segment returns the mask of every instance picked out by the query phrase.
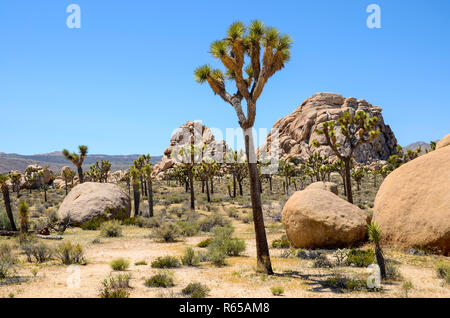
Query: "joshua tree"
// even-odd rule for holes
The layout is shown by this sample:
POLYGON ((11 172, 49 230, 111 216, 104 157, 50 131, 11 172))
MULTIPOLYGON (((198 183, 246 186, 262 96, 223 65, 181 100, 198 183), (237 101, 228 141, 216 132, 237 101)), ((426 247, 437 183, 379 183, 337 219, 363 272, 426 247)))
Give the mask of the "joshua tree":
MULTIPOLYGON (((246 158, 246 154, 242 150, 238 152, 230 150, 225 156, 225 159, 228 164, 228 172, 232 175, 233 181, 233 197, 236 197, 236 184, 240 185, 239 186, 239 193, 242 197, 243 194, 242 183, 244 179, 248 174, 248 166, 246 158)), ((258 181, 259 179, 259 173, 258 175, 258 181)))
POLYGON ((351 177, 354 179, 357 184, 357 191, 361 190, 360 189, 360 186, 361 182, 365 175, 365 171, 363 168, 359 167, 355 169, 351 172, 351 177))
POLYGON ((18 212, 20 220, 20 229, 21 233, 27 233, 28 231, 29 212, 29 208, 27 203, 25 201, 21 201, 23 202, 20 202, 18 208, 18 212))
MULTIPOLYGON (((153 178, 152 174, 153 170, 152 164, 153 163, 149 162, 144 165, 143 170, 144 177, 147 183, 148 200, 149 210, 149 217, 153 217, 154 215, 153 200, 153 188, 152 184, 153 182, 153 178)), ((150 160, 150 155, 149 158, 150 160)))
POLYGON ((173 150, 171 154, 173 159, 174 157, 178 163, 182 164, 182 167, 185 167, 187 174, 187 178, 189 182, 190 200, 190 206, 191 210, 195 211, 195 201, 194 178, 194 168, 196 164, 200 161, 198 156, 201 156, 203 149, 199 147, 194 145, 194 138, 195 137, 191 136, 191 143, 182 147, 173 150))
POLYGON ((306 168, 310 170, 308 171, 315 177, 317 182, 321 181, 325 181, 325 178, 329 168, 327 167, 328 163, 328 158, 326 158, 322 156, 318 153, 313 153, 307 160, 305 163, 306 168))
POLYGON ((257 258, 257 271, 273 274, 264 224, 261 201, 261 195, 259 187, 257 163, 252 131, 255 122, 257 101, 270 77, 283 68, 290 57, 291 38, 287 35, 281 35, 277 29, 272 27, 267 27, 260 21, 253 21, 247 31, 245 25, 241 22, 235 22, 229 27, 227 36, 222 40, 216 41, 211 44, 210 51, 212 55, 220 60, 226 69, 225 75, 221 70, 213 69, 208 65, 201 66, 195 70, 196 80, 200 83, 208 82, 212 90, 233 107, 237 115, 239 124, 243 130, 248 164, 253 215, 256 236, 257 258), (225 85, 225 77, 235 82, 238 91, 233 95, 227 92, 225 85), (243 113, 242 102, 245 98, 247 114, 243 113), (245 55, 251 62, 245 67, 245 55))
POLYGON ((380 268, 381 276, 384 279, 386 279, 386 272, 384 255, 380 245, 381 235, 382 234, 381 230, 376 222, 372 222, 372 223, 368 225, 368 228, 369 240, 374 243, 375 247, 375 251, 377 263, 380 268))
POLYGON ((284 184, 283 182, 284 188, 283 190, 285 194, 289 194, 289 187, 291 180, 292 177, 295 173, 295 165, 292 163, 288 161, 280 161, 279 163, 279 167, 280 175, 284 177, 285 179, 284 184))
POLYGON ((108 161, 102 160, 100 162, 98 161, 94 164, 90 166, 90 171, 86 173, 92 181, 97 182, 102 182, 107 183, 108 178, 108 174, 110 170, 112 164, 108 161))
POLYGON ((17 192, 17 198, 20 198, 20 185, 22 176, 21 174, 16 172, 17 173, 10 173, 9 176, 12 186, 13 191, 17 192))
POLYGON ((345 165, 345 183, 348 202, 353 203, 353 198, 351 184, 351 175, 350 177, 351 162, 355 150, 362 144, 370 142, 379 136, 380 132, 379 129, 374 129, 378 121, 377 117, 370 117, 363 111, 357 111, 355 115, 353 115, 348 112, 344 112, 343 116, 338 119, 340 131, 344 138, 342 143, 338 142, 335 129, 335 122, 333 121, 324 122, 322 128, 323 129, 316 129, 317 133, 325 136, 326 145, 330 146, 339 159, 343 160, 345 165))
POLYGON ((134 215, 135 217, 139 215, 140 195, 139 189, 141 173, 133 164, 130 169, 130 174, 132 185, 133 190, 134 206, 134 215))
POLYGON ((82 145, 80 145, 79 148, 79 154, 78 154, 74 152, 71 153, 66 149, 63 150, 62 153, 66 159, 71 161, 76 167, 78 172, 79 180, 80 184, 84 182, 84 178, 82 166, 84 160, 88 152, 88 146, 82 145))
POLYGON ((7 182, 9 178, 9 176, 5 174, 1 175, 0 176, 0 187, 3 195, 3 199, 7 215, 11 225, 11 230, 13 231, 17 231, 17 229, 14 220, 13 213, 12 213, 10 197, 9 192, 9 188, 7 182))
POLYGON ((63 177, 65 184, 65 190, 67 196, 68 193, 68 184, 69 180, 73 179, 72 175, 72 171, 70 171, 64 170, 63 173, 63 177))

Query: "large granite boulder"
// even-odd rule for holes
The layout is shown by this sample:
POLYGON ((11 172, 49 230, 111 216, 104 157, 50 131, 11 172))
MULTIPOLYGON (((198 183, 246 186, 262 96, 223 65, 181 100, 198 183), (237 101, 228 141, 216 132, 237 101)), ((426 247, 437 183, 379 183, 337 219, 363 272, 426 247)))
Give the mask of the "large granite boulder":
POLYGON ((282 221, 285 227, 288 238, 294 247, 301 248, 333 248, 349 246, 353 245, 365 239, 367 229, 368 215, 356 206, 351 204, 329 191, 318 189, 308 189, 301 191, 295 192, 286 203, 282 211, 282 221))
POLYGON ((401 166, 386 177, 375 198, 373 219, 381 226, 384 241, 402 247, 424 247, 440 251, 448 255, 450 251, 450 146, 446 146, 419 157, 401 166))
POLYGON ((58 210, 59 217, 62 218, 69 216, 72 224, 78 225, 95 217, 102 216, 108 219, 118 217, 129 217, 131 210, 131 202, 129 196, 118 185, 107 183, 100 183, 86 182, 74 187, 66 197, 58 210))
MULTIPOLYGON (((339 94, 327 93, 318 93, 307 99, 291 114, 278 120, 272 128, 279 130, 279 150, 281 159, 286 160, 293 157, 303 161, 307 159, 311 154, 317 152, 324 156, 336 157, 329 146, 321 146, 317 148, 312 144, 312 140, 317 140, 321 144, 325 144, 325 137, 316 133, 316 128, 322 128, 322 123, 326 121, 335 121, 347 111, 353 114, 360 110, 378 118, 378 122, 377 126, 380 130, 380 136, 370 143, 364 144, 356 149, 354 155, 354 159, 358 162, 364 162, 388 159, 390 155, 395 154, 396 150, 397 141, 392 131, 389 126, 385 124, 382 114, 382 108, 373 105, 362 99, 358 100, 352 97, 346 98, 339 94)), ((267 141, 258 150, 259 153, 266 153, 271 154, 271 147, 272 133, 267 136, 267 141)), ((336 129, 338 142, 342 141, 343 137, 339 129, 336 129)))
POLYGON ((338 187, 335 183, 331 182, 330 182, 318 181, 320 182, 315 182, 307 186, 305 189, 319 189, 329 191, 337 195, 338 195, 338 187))

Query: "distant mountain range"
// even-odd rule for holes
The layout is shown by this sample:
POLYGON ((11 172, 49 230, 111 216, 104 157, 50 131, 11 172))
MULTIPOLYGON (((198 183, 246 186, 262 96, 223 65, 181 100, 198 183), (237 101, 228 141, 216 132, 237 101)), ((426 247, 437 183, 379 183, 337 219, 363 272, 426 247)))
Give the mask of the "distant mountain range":
MULTIPOLYGON (((48 166, 52 171, 57 172, 64 166, 70 166, 74 169, 73 164, 64 158, 61 152, 55 152, 44 154, 28 155, 12 154, 8 154, 0 152, 0 173, 5 173, 15 169, 22 172, 30 165, 35 164, 39 165, 43 167, 48 166)), ((107 160, 112 164, 111 170, 115 171, 123 169, 127 169, 132 165, 133 161, 137 159, 140 156, 136 154, 128 155, 112 155, 88 154, 83 165, 83 169, 88 169, 90 165, 94 164, 96 161, 107 160)), ((155 163, 161 160, 162 156, 155 156, 151 158, 151 162, 155 163)))

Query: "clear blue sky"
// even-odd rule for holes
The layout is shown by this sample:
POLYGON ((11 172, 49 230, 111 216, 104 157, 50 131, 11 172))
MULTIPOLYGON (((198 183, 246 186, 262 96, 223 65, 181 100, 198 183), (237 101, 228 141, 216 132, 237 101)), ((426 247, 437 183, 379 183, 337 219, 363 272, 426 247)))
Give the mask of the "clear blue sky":
POLYGON ((193 78, 193 71, 198 65, 215 62, 208 52, 210 42, 224 36, 226 29, 232 21, 241 20, 247 23, 254 19, 260 19, 291 35, 294 40, 291 62, 269 82, 258 103, 256 126, 270 128, 276 120, 292 112, 306 98, 317 92, 326 91, 364 99, 383 108, 385 121, 390 124, 400 144, 438 139, 450 132, 450 0, 386 0, 274 1, 256 0, 236 1, 184 0, 180 1, 108 0, 43 0, 37 1, 3 0, 0 6, 0 151, 26 154, 43 153, 88 144, 91 153, 119 154, 144 153, 160 155, 167 146, 172 131, 187 120, 201 119, 205 125, 221 128, 238 127, 234 110, 213 94, 207 85, 198 85, 193 78), (68 29, 66 25, 66 8, 71 2, 81 6, 81 29, 68 29), (381 8, 381 29, 367 29, 366 6, 376 2, 381 8))

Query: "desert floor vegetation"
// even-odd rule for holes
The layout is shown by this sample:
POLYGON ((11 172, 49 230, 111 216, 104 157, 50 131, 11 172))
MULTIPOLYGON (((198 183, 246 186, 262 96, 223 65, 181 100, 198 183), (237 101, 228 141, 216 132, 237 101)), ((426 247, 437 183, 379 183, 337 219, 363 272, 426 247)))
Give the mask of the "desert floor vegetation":
MULTIPOLYGON (((264 180, 262 197, 264 216, 274 275, 261 274, 255 271, 256 244, 253 223, 247 217, 252 214, 248 186, 244 178, 243 196, 230 197, 227 190, 228 176, 216 180, 211 202, 207 202, 206 194, 199 192, 196 196, 196 212, 189 210, 190 195, 177 182, 153 181, 154 217, 148 218, 147 199, 140 203, 141 216, 114 223, 114 232, 121 231, 121 236, 101 235, 109 223, 87 230, 77 227, 70 227, 61 235, 64 239, 57 241, 39 239, 32 234, 13 237, 0 237, 0 267, 2 271, 0 278, 0 297, 119 297, 193 297, 183 289, 192 284, 201 283, 201 297, 403 297, 450 297, 450 288, 448 281, 448 257, 425 253, 411 253, 398 249, 383 247, 388 276, 380 290, 372 291, 363 286, 369 275, 365 264, 375 261, 373 244, 368 241, 355 249, 311 250, 293 249, 287 244, 281 218, 281 210, 289 195, 283 194, 283 177, 273 177, 273 191, 270 195, 269 185, 264 180), (173 228, 164 231, 176 231, 175 239, 163 240, 156 230, 165 224, 172 224, 173 228), (237 253, 229 252, 217 241, 219 236, 220 242, 235 242, 237 253), (68 284, 76 271, 80 276, 79 288, 69 288, 68 284), (223 253, 223 263, 219 267, 209 255, 223 253), (118 260, 124 260, 127 266, 111 267, 118 260), (405 283, 414 286, 405 291, 405 283), (165 288, 150 287, 164 284, 165 288)), ((15 220, 19 221, 17 207, 20 201, 28 202, 30 231, 36 228, 58 208, 65 196, 65 190, 49 189, 47 203, 38 190, 24 191, 18 200, 13 194, 11 198, 15 220)), ((354 201, 370 215, 376 191, 370 178, 365 178, 354 194, 354 201)), ((332 181, 338 184, 341 197, 343 192, 342 177, 332 174, 332 181)), ((1 201, 0 219, 9 224, 1 201)), ((195 187, 201 190, 201 183, 196 181, 195 187)))

